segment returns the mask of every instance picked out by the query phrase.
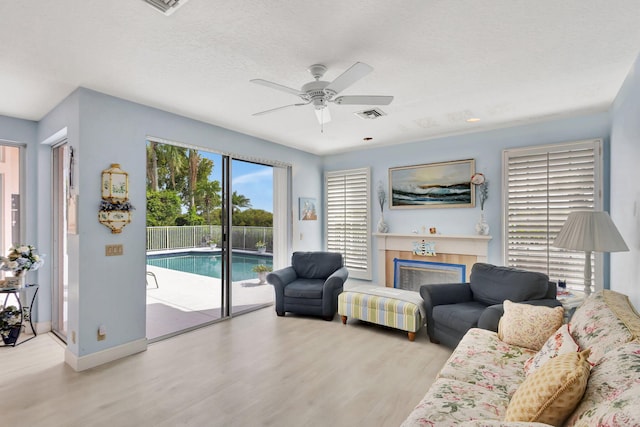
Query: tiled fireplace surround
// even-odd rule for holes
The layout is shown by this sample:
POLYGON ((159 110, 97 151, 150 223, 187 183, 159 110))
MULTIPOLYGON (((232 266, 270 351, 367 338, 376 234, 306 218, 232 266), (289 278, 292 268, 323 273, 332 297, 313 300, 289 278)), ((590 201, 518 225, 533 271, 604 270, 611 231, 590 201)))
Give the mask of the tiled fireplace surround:
POLYGON ((466 268, 466 281, 468 281, 472 266, 477 262, 487 262, 488 252, 488 246, 491 236, 469 235, 436 235, 410 234, 373 233, 377 246, 376 254, 378 269, 378 280, 380 281, 384 278, 386 287, 394 287, 394 259, 412 260, 430 262, 457 264, 464 264, 466 268), (437 256, 421 256, 413 253, 414 243, 423 241, 428 242, 434 242, 437 256))

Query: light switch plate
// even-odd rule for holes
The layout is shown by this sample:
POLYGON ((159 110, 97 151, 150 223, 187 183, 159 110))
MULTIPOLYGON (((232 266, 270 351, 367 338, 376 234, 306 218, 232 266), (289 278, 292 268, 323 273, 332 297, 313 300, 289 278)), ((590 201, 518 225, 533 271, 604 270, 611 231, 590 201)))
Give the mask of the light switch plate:
POLYGON ((119 256, 123 255, 123 245, 121 244, 116 244, 114 245, 106 245, 105 248, 105 255, 108 256, 119 256))

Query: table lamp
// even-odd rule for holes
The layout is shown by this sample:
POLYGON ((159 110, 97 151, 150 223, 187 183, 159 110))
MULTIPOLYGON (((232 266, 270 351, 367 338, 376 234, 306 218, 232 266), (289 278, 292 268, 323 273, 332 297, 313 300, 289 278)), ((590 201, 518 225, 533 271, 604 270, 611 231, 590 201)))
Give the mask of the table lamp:
POLYGON ((584 278, 584 292, 587 297, 591 292, 591 277, 592 273, 591 264, 591 254, 593 251, 600 252, 609 252, 628 251, 629 249, 615 226, 608 213, 603 211, 575 211, 570 213, 563 226, 553 242, 553 246, 566 249, 585 251, 584 278))

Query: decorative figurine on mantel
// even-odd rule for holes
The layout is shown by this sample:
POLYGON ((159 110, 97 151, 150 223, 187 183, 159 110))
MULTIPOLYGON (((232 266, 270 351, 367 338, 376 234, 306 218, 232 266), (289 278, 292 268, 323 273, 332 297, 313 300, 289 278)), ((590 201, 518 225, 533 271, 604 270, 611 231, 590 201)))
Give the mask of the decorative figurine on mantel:
POLYGON ((384 206, 386 202, 386 194, 382 180, 378 184, 377 194, 379 203, 381 210, 381 215, 379 221, 377 225, 377 231, 380 233, 387 233, 389 230, 389 225, 385 222, 384 217, 383 210, 384 212, 384 206))
POLYGON ((479 235, 488 235, 490 228, 484 217, 484 204, 488 197, 488 182, 485 177, 483 173, 475 173, 471 178, 471 183, 475 185, 479 197, 481 210, 481 215, 479 220, 475 227, 476 230, 479 235))

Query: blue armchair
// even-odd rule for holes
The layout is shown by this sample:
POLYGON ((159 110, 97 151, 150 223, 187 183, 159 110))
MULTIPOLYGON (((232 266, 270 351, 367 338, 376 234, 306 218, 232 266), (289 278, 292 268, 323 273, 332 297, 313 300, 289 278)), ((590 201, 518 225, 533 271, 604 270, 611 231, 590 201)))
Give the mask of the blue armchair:
POLYGON ((497 332, 498 322, 504 313, 503 302, 507 299, 514 302, 553 307, 562 305, 556 298, 556 283, 550 282, 546 274, 476 262, 472 268, 469 283, 438 284, 421 285, 420 292, 423 299, 427 317, 427 331, 431 341, 454 348, 469 329, 476 327, 497 332))
POLYGON ((348 276, 348 271, 343 265, 342 255, 338 253, 324 252, 295 252, 292 256, 291 266, 267 274, 267 281, 275 287, 275 309, 278 316, 284 316, 286 312, 308 315, 320 316, 324 319, 329 321, 333 319, 337 310, 337 303, 338 295, 342 292, 344 283, 348 276))

